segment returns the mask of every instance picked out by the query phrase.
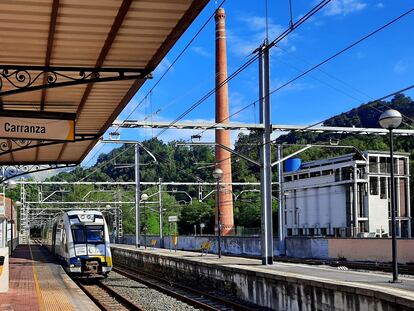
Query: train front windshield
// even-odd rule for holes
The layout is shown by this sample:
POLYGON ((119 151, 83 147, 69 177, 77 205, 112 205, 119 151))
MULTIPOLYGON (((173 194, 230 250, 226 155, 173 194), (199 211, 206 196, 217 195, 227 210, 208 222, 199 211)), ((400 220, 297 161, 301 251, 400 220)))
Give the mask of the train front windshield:
POLYGON ((76 226, 72 226, 73 240, 75 244, 86 244, 84 243, 97 244, 104 243, 104 226, 98 226, 92 225, 88 226, 78 225, 74 225, 76 226))

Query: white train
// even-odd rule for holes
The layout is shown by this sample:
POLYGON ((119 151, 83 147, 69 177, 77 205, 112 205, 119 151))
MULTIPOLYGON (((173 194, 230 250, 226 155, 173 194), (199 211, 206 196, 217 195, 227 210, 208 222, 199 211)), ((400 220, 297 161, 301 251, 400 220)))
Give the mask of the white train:
POLYGON ((106 276, 112 270, 112 258, 110 248, 110 243, 107 224, 101 212, 90 210, 73 210, 65 213, 57 218, 48 226, 44 228, 43 237, 43 244, 47 246, 51 252, 60 258, 63 263, 64 269, 71 273, 92 274, 98 274, 106 276))

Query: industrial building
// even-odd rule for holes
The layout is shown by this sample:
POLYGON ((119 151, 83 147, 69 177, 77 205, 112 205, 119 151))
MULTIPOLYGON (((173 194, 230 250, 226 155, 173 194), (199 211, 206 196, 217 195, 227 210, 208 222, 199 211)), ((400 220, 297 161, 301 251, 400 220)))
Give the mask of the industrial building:
MULTIPOLYGON (((379 151, 367 151, 362 153, 357 151, 353 153, 331 158, 301 163, 296 158, 296 168, 285 168, 284 176, 284 222, 287 236, 325 236, 348 237, 390 237, 391 223, 390 192, 390 158, 388 153, 379 151)), ((409 153, 396 153, 394 161, 397 216, 397 237, 411 237, 411 226, 409 182, 409 153)))

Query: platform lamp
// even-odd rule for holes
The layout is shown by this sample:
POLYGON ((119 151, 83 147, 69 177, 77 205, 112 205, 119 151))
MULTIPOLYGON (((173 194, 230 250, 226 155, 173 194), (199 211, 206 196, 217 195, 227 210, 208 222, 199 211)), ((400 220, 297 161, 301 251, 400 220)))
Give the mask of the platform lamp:
POLYGON ((223 172, 220 168, 216 168, 213 172, 213 176, 216 180, 216 194, 217 213, 218 241, 218 257, 221 258, 221 220, 220 201, 220 182, 222 178, 223 174, 223 172))
POLYGON ((393 283, 398 282, 398 268, 397 251, 396 228, 396 209, 395 194, 394 173, 393 136, 393 129, 398 128, 402 121, 402 117, 401 113, 393 109, 389 109, 384 112, 380 115, 379 122, 382 128, 390 130, 389 131, 390 157, 390 169, 391 181, 390 185, 391 197, 391 220, 392 242, 392 259, 393 283))
POLYGON ((141 201, 143 201, 144 205, 144 213, 145 219, 143 231, 144 233, 144 247, 146 250, 147 246, 147 241, 146 243, 147 237, 146 235, 147 231, 147 219, 146 210, 146 206, 145 202, 147 201, 149 197, 148 194, 144 193, 141 196, 141 201))
MULTIPOLYGON (((14 230, 14 221, 13 216, 14 218, 13 211, 13 205, 11 205, 11 210, 10 214, 11 220, 11 234, 10 247, 11 249, 10 254, 14 253, 13 252, 13 248, 14 230)), ((17 183, 13 180, 9 180, 5 182, 6 186, 10 189, 14 189, 17 187, 17 183)), ((6 235, 7 233, 7 225, 6 227, 6 235)), ((20 201, 19 204, 21 205, 20 201)), ((6 242, 7 244, 7 239, 6 242)))

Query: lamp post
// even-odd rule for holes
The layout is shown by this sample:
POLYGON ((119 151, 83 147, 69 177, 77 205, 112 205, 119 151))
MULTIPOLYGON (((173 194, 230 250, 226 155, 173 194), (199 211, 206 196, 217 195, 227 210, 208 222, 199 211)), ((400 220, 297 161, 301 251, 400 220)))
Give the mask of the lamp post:
POLYGON ((219 168, 216 168, 213 172, 213 176, 216 180, 216 191, 217 195, 216 196, 217 213, 217 217, 218 237, 218 257, 221 258, 221 220, 220 201, 220 181, 223 175, 223 171, 219 168))
POLYGON ((145 202, 148 200, 149 196, 145 193, 144 192, 141 196, 141 201, 143 201, 144 205, 144 225, 143 229, 144 237, 144 247, 146 250, 147 246, 146 239, 147 239, 146 235, 147 231, 147 221, 146 210, 146 206, 145 202))
POLYGON ((394 172, 393 142, 393 135, 392 131, 400 125, 402 121, 402 117, 401 113, 393 109, 389 109, 384 112, 380 115, 379 122, 381 127, 389 130, 390 156, 390 170, 391 180, 390 184, 391 198, 391 220, 392 242, 392 251, 393 283, 398 282, 398 270, 397 251, 396 228, 396 214, 394 172))

